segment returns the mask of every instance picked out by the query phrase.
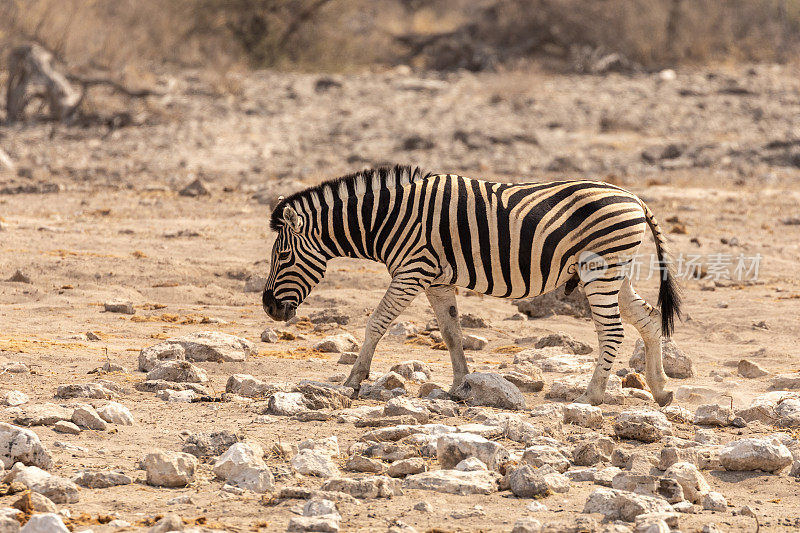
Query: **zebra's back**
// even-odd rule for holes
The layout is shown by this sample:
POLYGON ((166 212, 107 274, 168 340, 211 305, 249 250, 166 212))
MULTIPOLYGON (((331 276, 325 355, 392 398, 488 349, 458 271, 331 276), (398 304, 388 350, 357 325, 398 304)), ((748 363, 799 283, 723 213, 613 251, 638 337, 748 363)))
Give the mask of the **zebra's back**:
POLYGON ((454 175, 431 175, 407 185, 420 200, 423 231, 421 236, 441 264, 443 282, 495 296, 519 298, 545 293, 558 287, 576 274, 576 265, 582 253, 590 252, 610 261, 633 254, 640 243, 646 226, 645 214, 641 202, 634 194, 607 183, 580 180, 542 183, 507 184, 476 180, 454 175))

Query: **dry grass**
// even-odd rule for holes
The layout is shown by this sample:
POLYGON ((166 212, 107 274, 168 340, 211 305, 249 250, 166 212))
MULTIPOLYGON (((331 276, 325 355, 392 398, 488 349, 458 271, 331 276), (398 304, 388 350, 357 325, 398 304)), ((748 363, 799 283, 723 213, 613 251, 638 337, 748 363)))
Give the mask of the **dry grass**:
POLYGON ((688 62, 754 60, 783 61, 795 58, 800 40, 800 0, 608 0, 593 2, 576 0, 241 0, 10 0, 0 3, 0 50, 26 40, 37 40, 76 69, 109 69, 119 77, 141 80, 151 63, 167 62, 224 71, 236 65, 332 71, 405 61, 407 50, 395 37, 408 34, 426 35, 460 31, 505 61, 535 57, 566 58, 572 45, 591 46, 616 51, 645 66, 652 67, 688 62))

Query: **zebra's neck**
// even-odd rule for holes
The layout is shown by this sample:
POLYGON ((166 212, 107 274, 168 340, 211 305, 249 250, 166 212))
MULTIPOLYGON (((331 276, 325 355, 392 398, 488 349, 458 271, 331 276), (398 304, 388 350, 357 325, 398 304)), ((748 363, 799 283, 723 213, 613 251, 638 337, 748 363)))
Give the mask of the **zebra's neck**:
POLYGON ((315 224, 319 232, 319 242, 329 259, 336 257, 363 258, 389 264, 394 249, 405 240, 410 225, 413 225, 413 210, 409 210, 409 203, 413 203, 414 199, 411 194, 411 183, 391 189, 379 188, 359 194, 333 198, 331 202, 321 205, 317 212, 315 224))
POLYGON ((408 203, 414 200, 409 193, 412 184, 425 176, 419 168, 398 166, 391 168, 384 168, 365 171, 325 183, 297 194, 285 201, 306 215, 306 219, 312 222, 310 229, 327 259, 338 257, 363 258, 388 263, 391 259, 391 248, 401 244, 407 233, 403 226, 410 222, 408 203))

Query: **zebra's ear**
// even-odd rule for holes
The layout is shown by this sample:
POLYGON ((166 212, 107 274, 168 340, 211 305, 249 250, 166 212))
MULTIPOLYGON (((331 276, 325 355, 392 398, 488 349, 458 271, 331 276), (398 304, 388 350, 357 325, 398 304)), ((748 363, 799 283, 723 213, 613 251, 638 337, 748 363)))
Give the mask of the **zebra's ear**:
POLYGON ((302 229, 303 224, 303 220, 291 206, 285 206, 283 213, 283 218, 285 222, 291 230, 297 233, 302 229))

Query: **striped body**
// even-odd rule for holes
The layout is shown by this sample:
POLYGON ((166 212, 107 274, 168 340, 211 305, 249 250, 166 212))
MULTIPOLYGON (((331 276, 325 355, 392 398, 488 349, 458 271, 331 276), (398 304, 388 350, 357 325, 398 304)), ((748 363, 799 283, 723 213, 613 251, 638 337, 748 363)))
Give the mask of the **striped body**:
POLYGON ((279 232, 273 252, 273 267, 264 293, 264 307, 274 318, 287 318, 280 312, 271 313, 269 308, 294 310, 323 276, 326 262, 333 257, 365 258, 385 263, 393 279, 386 296, 367 327, 367 336, 379 339, 396 316, 419 292, 434 293, 456 286, 499 297, 521 298, 546 293, 586 272, 585 259, 592 258, 592 267, 603 266, 599 273, 582 279, 601 338, 601 367, 610 369, 616 350, 602 344, 615 344, 622 331, 619 308, 615 310, 624 278, 622 270, 642 241, 647 225, 652 228, 660 256, 664 241, 650 210, 633 194, 610 184, 588 181, 565 181, 546 183, 507 184, 471 179, 454 175, 431 175, 406 166, 363 172, 326 183, 283 200, 273 213, 272 228, 279 232))

